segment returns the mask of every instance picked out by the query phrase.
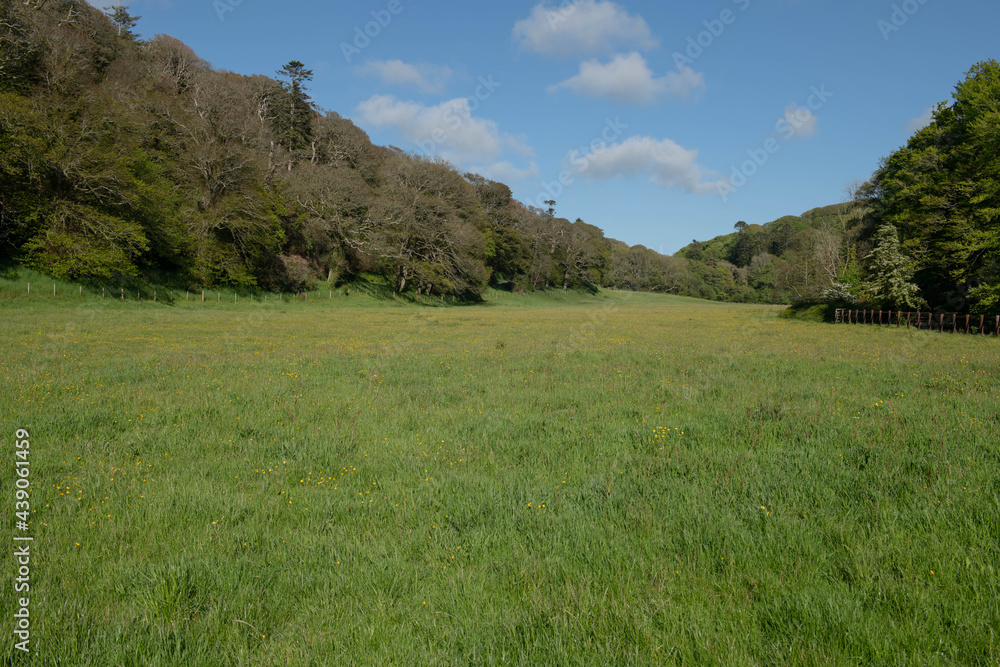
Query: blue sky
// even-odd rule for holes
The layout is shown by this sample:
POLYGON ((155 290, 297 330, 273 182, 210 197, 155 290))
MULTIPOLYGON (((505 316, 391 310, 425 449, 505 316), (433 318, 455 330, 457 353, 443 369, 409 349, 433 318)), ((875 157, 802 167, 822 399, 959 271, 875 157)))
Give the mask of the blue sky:
POLYGON ((611 237, 671 254, 691 241, 730 232, 738 219, 757 224, 842 200, 845 183, 869 177, 882 158, 903 144, 937 102, 945 101, 974 62, 999 57, 1000 4, 993 0, 716 0, 709 2, 608 2, 600 0, 488 3, 418 0, 375 0, 360 3, 244 0, 132 0, 131 12, 143 16, 136 29, 146 39, 163 32, 183 41, 218 69, 271 75, 289 60, 300 60, 315 72, 310 91, 317 105, 353 119, 375 142, 440 157, 510 185, 519 200, 536 205, 555 198, 558 215, 598 225, 611 237))

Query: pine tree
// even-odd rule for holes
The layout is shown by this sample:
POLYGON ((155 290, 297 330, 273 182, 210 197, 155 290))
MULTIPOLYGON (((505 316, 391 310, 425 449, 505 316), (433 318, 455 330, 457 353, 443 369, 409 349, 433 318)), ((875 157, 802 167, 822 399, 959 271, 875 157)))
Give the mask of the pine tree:
POLYGON ((925 303, 919 295, 919 288, 911 282, 914 272, 913 264, 902 254, 897 229, 891 224, 884 224, 875 235, 876 247, 867 257, 868 280, 863 283, 863 289, 868 297, 882 305, 915 308, 922 307, 925 303))
POLYGON ((275 127, 280 143, 290 151, 301 150, 309 145, 312 137, 311 118, 313 110, 310 96, 306 93, 305 82, 312 80, 313 72, 307 69, 302 62, 292 60, 276 73, 287 80, 280 82, 286 94, 286 98, 280 108, 275 120, 275 127))
POLYGON ((128 5, 123 6, 120 3, 114 7, 108 6, 104 6, 105 13, 116 27, 119 37, 125 37, 129 39, 133 39, 137 36, 131 31, 135 26, 141 17, 131 15, 128 11, 128 5))

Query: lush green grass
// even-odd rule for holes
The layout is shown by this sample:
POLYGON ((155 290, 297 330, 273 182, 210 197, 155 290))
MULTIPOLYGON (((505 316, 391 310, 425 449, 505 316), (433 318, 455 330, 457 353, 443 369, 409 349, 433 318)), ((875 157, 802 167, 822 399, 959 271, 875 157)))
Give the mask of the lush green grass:
MULTIPOLYGON (((1000 340, 784 320, 775 308, 727 306, 674 298, 603 293, 595 297, 559 293, 528 297, 493 294, 485 305, 428 309, 363 295, 292 303, 132 303, 88 297, 0 299, 1 439, 2 525, 13 526, 14 430, 27 427, 32 436, 33 634, 40 664, 353 664, 996 664, 1000 659, 1000 477, 1000 340)), ((11 638, 11 596, 4 594, 3 634, 11 638)), ((14 565, 7 558, 0 585, 10 592, 14 565)))

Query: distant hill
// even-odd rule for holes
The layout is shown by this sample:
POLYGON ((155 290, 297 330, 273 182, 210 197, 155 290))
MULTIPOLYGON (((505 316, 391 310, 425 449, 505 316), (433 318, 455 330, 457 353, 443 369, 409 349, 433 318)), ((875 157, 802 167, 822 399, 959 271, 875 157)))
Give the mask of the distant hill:
POLYGON ((705 241, 695 241, 678 251, 677 257, 687 260, 687 268, 693 279, 688 286, 690 293, 704 298, 740 302, 765 303, 786 303, 820 297, 820 293, 844 266, 841 256, 850 232, 858 223, 858 207, 854 204, 835 204, 810 210, 798 216, 789 215, 763 224, 736 223, 735 232, 705 241))

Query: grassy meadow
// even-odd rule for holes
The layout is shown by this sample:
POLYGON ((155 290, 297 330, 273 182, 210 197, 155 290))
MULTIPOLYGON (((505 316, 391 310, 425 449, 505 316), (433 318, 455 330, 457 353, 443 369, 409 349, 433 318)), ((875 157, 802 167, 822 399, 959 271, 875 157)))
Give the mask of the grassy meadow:
MULTIPOLYGON (((990 338, 786 320, 775 307, 722 305, 671 297, 618 293, 518 296, 493 293, 485 304, 463 307, 416 306, 363 295, 317 294, 308 302, 186 301, 137 303, 64 288, 53 299, 50 283, 29 298, 14 284, 0 285, 0 476, 2 524, 13 535, 14 433, 20 427, 31 434, 32 638, 34 664, 101 665, 536 665, 643 664, 988 665, 1000 663, 1000 341, 990 338)), ((4 664, 19 661, 11 641, 15 565, 9 556, 1 570, 4 664)))

